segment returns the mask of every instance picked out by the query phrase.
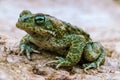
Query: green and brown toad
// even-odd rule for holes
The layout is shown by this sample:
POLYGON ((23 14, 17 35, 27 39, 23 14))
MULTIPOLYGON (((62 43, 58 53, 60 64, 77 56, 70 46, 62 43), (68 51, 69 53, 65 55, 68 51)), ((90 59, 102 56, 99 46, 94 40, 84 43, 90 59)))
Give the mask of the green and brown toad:
POLYGON ((57 63, 56 68, 58 68, 62 66, 73 66, 80 62, 84 63, 83 64, 84 70, 94 67, 94 68, 98 68, 100 65, 104 63, 105 59, 105 55, 103 46, 100 43, 96 42, 92 42, 92 41, 88 33, 77 27, 65 22, 55 18, 55 17, 45 14, 40 13, 36 14, 32 14, 30 11, 26 10, 25 10, 21 12, 21 13, 17 23, 16 24, 17 27, 27 32, 28 34, 22 38, 21 42, 20 43, 20 49, 21 49, 20 53, 25 52, 27 56, 28 59, 31 59, 30 54, 32 52, 40 52, 37 50, 37 47, 39 47, 45 50, 55 52, 59 54, 64 56, 64 58, 62 57, 57 58, 57 60, 51 61, 57 63))

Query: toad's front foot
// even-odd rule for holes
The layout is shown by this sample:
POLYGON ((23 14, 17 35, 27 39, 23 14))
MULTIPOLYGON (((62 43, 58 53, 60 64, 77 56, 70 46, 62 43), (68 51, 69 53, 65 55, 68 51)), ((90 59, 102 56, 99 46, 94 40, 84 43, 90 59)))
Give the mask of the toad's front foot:
POLYGON ((38 50, 36 50, 34 45, 30 44, 21 44, 20 47, 20 54, 22 54, 24 52, 29 60, 31 60, 30 54, 31 52, 40 53, 38 50))
POLYGON ((47 63, 48 64, 55 63, 56 65, 56 69, 59 69, 57 68, 64 66, 68 66, 66 65, 70 66, 71 62, 61 57, 56 57, 57 60, 54 60, 47 63))

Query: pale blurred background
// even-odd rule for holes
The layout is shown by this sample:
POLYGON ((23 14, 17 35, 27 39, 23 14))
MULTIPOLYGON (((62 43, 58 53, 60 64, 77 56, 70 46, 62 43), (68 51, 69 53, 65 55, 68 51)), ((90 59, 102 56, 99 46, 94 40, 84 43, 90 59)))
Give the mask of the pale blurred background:
POLYGON ((29 10, 34 13, 44 13, 49 14, 58 18, 64 21, 69 22, 74 25, 76 25, 79 27, 81 27, 86 31, 91 34, 91 37, 96 40, 100 40, 103 41, 111 37, 117 38, 120 35, 118 35, 120 32, 120 27, 119 29, 120 23, 120 7, 119 0, 23 0, 0 0, 0 32, 3 33, 10 35, 16 36, 17 37, 22 36, 26 33, 16 28, 15 24, 16 24, 19 14, 22 10, 29 10), (107 33, 109 33, 110 36, 109 37, 107 33), (117 34, 117 37, 116 36, 117 34))
MULTIPOLYGON (((102 71, 100 72, 95 69, 90 69, 92 70, 88 71, 92 73, 92 75, 82 73, 81 68, 74 68, 77 69, 74 75, 69 74, 71 75, 69 76, 75 78, 74 80, 94 80, 92 79, 99 80, 120 80, 120 29, 120 0, 0 0, 0 43, 0 47, 5 47, 5 50, 8 49, 8 52, 18 53, 20 52, 16 52, 18 48, 19 41, 26 33, 23 31, 16 28, 16 23, 20 13, 23 10, 29 10, 33 13, 42 13, 49 14, 56 17, 57 18, 82 28, 91 35, 91 38, 95 41, 101 42, 101 43, 105 48, 106 53, 105 54, 106 59, 105 64, 100 67, 102 71), (10 37, 8 39, 4 39, 4 36, 1 36, 1 34, 3 34, 10 37), (3 42, 5 42, 5 46, 1 44, 3 42)), ((36 79, 36 77, 45 77, 47 76, 36 75, 30 72, 32 68, 29 67, 32 67, 31 63, 36 65, 40 62, 46 62, 43 60, 48 60, 45 58, 50 58, 51 60, 52 54, 50 57, 46 57, 46 55, 39 54, 41 55, 38 56, 38 54, 32 56, 34 57, 36 61, 32 61, 28 62, 28 60, 24 57, 26 56, 17 56, 13 54, 10 54, 6 56, 2 56, 3 53, 6 54, 6 52, 2 52, 0 55, 0 80, 47 80, 45 79, 39 79, 41 78, 36 79), (14 79, 10 79, 7 77, 16 78, 14 79), (1 77, 6 77, 5 79, 1 78, 1 77), (39 58, 37 60, 36 57, 38 57, 39 58), (11 62, 13 61, 14 63, 11 62)), ((61 74, 60 78, 64 78, 64 76, 68 76, 69 72, 62 70, 65 72, 60 72, 61 74)), ((53 74, 52 78, 54 78, 56 75, 53 74)), ((0 49, 0 53, 1 53, 1 49, 0 49)), ((45 71, 47 71, 46 68, 45 71)), ((53 79, 56 80, 58 79, 53 79)), ((74 79, 69 79, 72 80, 74 79)))

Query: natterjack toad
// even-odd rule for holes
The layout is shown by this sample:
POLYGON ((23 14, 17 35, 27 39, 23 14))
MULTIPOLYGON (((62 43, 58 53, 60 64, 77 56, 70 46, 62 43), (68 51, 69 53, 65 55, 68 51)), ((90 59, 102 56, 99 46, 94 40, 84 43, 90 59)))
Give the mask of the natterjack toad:
POLYGON ((32 52, 40 52, 37 50, 37 47, 39 47, 45 50, 55 52, 65 57, 60 57, 56 59, 58 60, 51 61, 57 63, 56 68, 58 68, 62 66, 73 66, 80 62, 80 60, 83 64, 84 70, 94 67, 94 68, 98 68, 100 65, 104 63, 105 58, 104 49, 102 45, 100 43, 96 42, 92 42, 92 41, 88 33, 82 30, 82 29, 65 22, 55 18, 55 17, 45 14, 40 13, 34 14, 27 10, 25 10, 21 12, 21 13, 17 23, 16 24, 17 27, 27 32, 28 34, 22 38, 21 42, 20 43, 20 49, 21 49, 20 53, 21 53, 25 52, 27 56, 28 59, 31 59, 30 54, 32 52))

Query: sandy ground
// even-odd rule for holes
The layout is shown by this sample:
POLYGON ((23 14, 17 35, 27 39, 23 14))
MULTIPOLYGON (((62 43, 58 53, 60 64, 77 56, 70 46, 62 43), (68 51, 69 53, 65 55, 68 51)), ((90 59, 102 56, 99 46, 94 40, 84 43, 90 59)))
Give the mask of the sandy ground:
POLYGON ((120 80, 120 30, 119 25, 120 27, 120 0, 23 0, 0 0, 0 80, 120 80), (43 65, 49 61, 54 59, 56 55, 52 55, 48 52, 43 51, 42 50, 40 54, 34 54, 32 55, 33 61, 30 61, 26 59, 25 55, 20 56, 16 55, 19 53, 19 47, 18 49, 20 39, 26 34, 25 32, 18 29, 17 29, 15 25, 17 21, 20 12, 25 9, 30 10, 34 13, 47 13, 67 22, 69 22, 74 25, 76 25, 82 28, 89 33, 94 41, 98 41, 102 43, 106 50, 106 59, 105 64, 100 67, 100 70, 95 69, 91 69, 87 71, 90 72, 87 74, 83 72, 83 68, 82 70, 78 65, 73 67, 72 69, 60 69, 56 70, 53 66, 49 66, 49 65, 43 67, 43 65))

